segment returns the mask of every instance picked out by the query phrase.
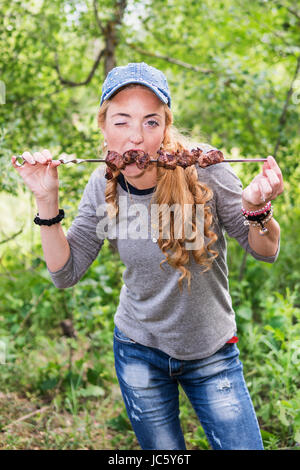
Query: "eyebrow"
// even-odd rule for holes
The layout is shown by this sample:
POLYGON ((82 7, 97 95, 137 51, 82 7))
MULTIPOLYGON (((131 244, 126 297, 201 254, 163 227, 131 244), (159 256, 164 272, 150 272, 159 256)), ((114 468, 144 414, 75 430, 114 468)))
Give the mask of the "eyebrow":
MULTIPOLYGON (((132 117, 128 114, 124 113, 117 113, 111 116, 113 117, 117 116, 132 117)), ((153 114, 149 114, 143 117, 148 118, 154 116, 162 117, 162 116, 156 113, 151 113, 153 114)))

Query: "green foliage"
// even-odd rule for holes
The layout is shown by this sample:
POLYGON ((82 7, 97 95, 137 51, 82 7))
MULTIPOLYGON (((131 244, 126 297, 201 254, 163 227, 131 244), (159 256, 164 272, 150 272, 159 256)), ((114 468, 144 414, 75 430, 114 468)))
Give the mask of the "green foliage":
MULTIPOLYGON (((105 46, 105 39, 98 27, 91 2, 83 3, 55 0, 51 2, 4 0, 1 4, 0 45, 1 49, 0 80, 6 84, 5 104, 0 104, 0 199, 3 224, 0 229, 0 242, 24 228, 16 238, 0 246, 0 341, 5 344, 6 364, 0 364, 0 401, 1 429, 0 448, 16 449, 33 447, 50 449, 107 448, 129 449, 139 448, 125 411, 114 370, 112 346, 113 317, 117 307, 124 266, 105 242, 99 256, 76 286, 64 290, 56 289, 52 283, 44 261, 38 232, 26 229, 28 192, 10 163, 11 155, 48 148, 54 156, 64 152, 83 157, 93 157, 98 154, 102 137, 97 127, 96 116, 105 69, 102 61, 86 85, 70 86, 62 81, 84 82, 92 69, 96 54, 105 46), (19 433, 4 427, 25 412, 27 403, 42 406, 51 404, 51 413, 25 420, 19 433), (72 320, 77 338, 64 337, 59 323, 66 319, 72 320)), ((299 269, 300 249, 299 237, 300 227, 299 104, 295 98, 299 93, 298 85, 291 89, 299 53, 299 22, 295 2, 239 1, 224 0, 220 2, 184 0, 130 0, 127 5, 124 21, 117 27, 115 56, 118 65, 142 60, 163 70, 167 76, 171 90, 175 124, 198 140, 204 140, 222 149, 227 156, 263 157, 273 154, 280 136, 277 157, 284 177, 285 191, 274 203, 274 214, 281 227, 281 252, 275 264, 262 263, 245 254, 235 240, 228 239, 228 256, 230 291, 237 318, 239 343, 246 381, 260 422, 265 449, 295 448, 300 446, 299 335, 300 281, 299 269), (281 117, 287 103, 286 116, 281 117), (178 65, 173 59, 187 65, 178 65)), ((80 197, 94 167, 60 167, 60 205, 69 213, 64 225, 67 230, 76 214, 80 197)), ((189 448, 209 449, 209 444, 188 400, 181 393, 181 421, 189 448)), ((260 170, 260 166, 236 164, 233 168, 246 186, 260 170)), ((99 16, 104 25, 114 18, 116 2, 112 0, 99 1, 99 16)), ((28 204, 33 212, 33 199, 28 204)))
MULTIPOLYGON (((162 0, 151 1, 131 0, 127 5, 125 20, 117 29, 117 46, 115 52, 118 64, 144 60, 166 72, 171 88, 176 125, 191 131, 195 138, 202 136, 212 144, 230 153, 232 148, 239 148, 242 155, 256 156, 273 153, 277 138, 281 135, 280 161, 289 176, 296 165, 289 158, 299 153, 300 143, 298 128, 299 108, 297 100, 289 99, 287 125, 281 130, 280 119, 299 55, 299 24, 296 16, 291 13, 288 2, 284 5, 256 0, 249 3, 228 0, 218 3, 207 0, 200 2, 181 0, 169 2, 162 0), (146 56, 154 50, 160 57, 169 57, 196 68, 192 70, 161 58, 146 56), (145 51, 146 55, 132 49, 128 43, 145 51)), ((91 157, 98 153, 100 136, 96 121, 96 113, 105 72, 102 63, 85 86, 69 86, 61 80, 84 84, 92 68, 96 55, 104 46, 104 37, 100 37, 92 6, 57 0, 33 6, 29 1, 2 1, 1 12, 4 20, 0 27, 0 40, 1 48, 0 79, 6 84, 6 102, 0 107, 0 188, 16 194, 17 174, 10 171, 10 156, 29 150, 33 152, 48 147, 55 156, 61 152, 74 153, 79 157, 91 157), (60 76, 57 71, 57 63, 60 68, 60 76)), ((114 1, 104 0, 99 9, 99 16, 104 23, 113 17, 114 1)), ((66 183, 61 192, 70 195, 69 190, 76 192, 74 185, 66 183)))
MULTIPOLYGON (((7 365, 2 370, 0 385, 2 392, 15 391, 29 398, 34 396, 47 402, 52 401, 63 412, 70 413, 74 418, 91 406, 96 406, 98 400, 108 399, 113 409, 112 384, 118 385, 114 372, 112 345, 113 315, 117 305, 123 267, 117 257, 109 251, 109 246, 105 244, 100 256, 90 268, 80 283, 66 290, 56 290, 47 278, 43 260, 37 265, 35 258, 35 270, 20 278, 15 278, 18 267, 13 265, 17 262, 8 251, 2 262, 5 271, 11 275, 1 275, 0 294, 4 301, 0 307, 1 329, 0 336, 7 339, 7 365), (78 335, 76 339, 63 337, 59 326, 61 319, 71 318, 78 335), (30 293, 36 292, 36 298, 40 298, 39 304, 30 301, 30 293), (46 288, 43 296, 38 295, 46 288), (95 284, 100 275, 101 281, 95 284)), ((274 292, 272 288, 276 276, 269 265, 261 267, 268 269, 268 279, 263 272, 259 278, 261 283, 259 291, 252 290, 253 279, 251 266, 253 262, 257 269, 262 265, 256 261, 249 260, 249 268, 244 275, 244 280, 240 284, 231 275, 230 280, 237 316, 239 343, 246 381, 263 431, 265 448, 294 448, 299 441, 299 409, 300 405, 299 386, 299 329, 300 309, 294 305, 300 292, 286 288, 285 293, 274 292)), ((113 433, 110 443, 112 447, 128 449, 135 445, 135 438, 119 395, 117 401, 120 407, 117 413, 113 412, 106 422, 108 432, 113 433)), ((188 445, 192 448, 209 449, 209 444, 186 397, 181 396, 181 418, 188 445)))
POLYGON ((240 321, 242 359, 244 364, 245 376, 258 416, 266 424, 265 429, 280 437, 287 436, 287 448, 299 443, 299 428, 300 398, 299 391, 300 381, 298 372, 300 361, 300 328, 299 324, 300 316, 300 309, 295 306, 296 293, 291 293, 287 287, 286 295, 275 293, 266 294, 260 305, 260 311, 255 313, 261 317, 261 323, 256 325, 251 318, 245 320, 244 316, 240 317, 237 310, 237 316, 240 321))

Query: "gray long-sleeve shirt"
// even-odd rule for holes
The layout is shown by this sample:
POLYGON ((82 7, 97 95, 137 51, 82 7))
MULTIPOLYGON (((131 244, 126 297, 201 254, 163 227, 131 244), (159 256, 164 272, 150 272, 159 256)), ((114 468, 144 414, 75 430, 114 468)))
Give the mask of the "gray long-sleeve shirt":
POLYGON ((218 251, 219 255, 214 261, 211 269, 203 274, 203 268, 194 262, 192 255, 189 267, 191 273, 191 293, 186 289, 187 283, 183 282, 183 293, 179 291, 178 282, 181 272, 173 268, 166 262, 161 270, 159 264, 165 257, 157 244, 152 241, 150 219, 146 231, 147 219, 142 224, 141 239, 129 238, 132 233, 137 233, 137 214, 130 214, 130 206, 139 203, 148 207, 152 194, 132 194, 133 202, 119 183, 117 184, 118 196, 122 197, 122 208, 127 206, 129 214, 128 220, 129 236, 118 226, 124 223, 124 210, 120 208, 120 219, 116 226, 105 224, 109 220, 105 211, 105 169, 99 166, 91 175, 80 202, 77 215, 66 235, 70 246, 71 254, 65 265, 55 273, 48 270, 55 285, 59 288, 67 288, 77 283, 98 255, 105 238, 119 254, 126 268, 123 274, 124 283, 121 289, 119 303, 114 319, 115 323, 122 332, 135 341, 147 346, 158 348, 171 356, 180 360, 201 359, 214 353, 236 334, 237 327, 228 284, 227 247, 225 232, 236 239, 241 246, 257 260, 273 263, 279 255, 280 242, 275 256, 269 257, 261 256, 252 250, 248 242, 249 227, 244 225, 241 210, 242 183, 233 171, 229 163, 224 162, 202 169, 197 166, 199 180, 209 186, 215 192, 210 204, 214 219, 213 231, 218 235, 218 239, 212 248, 218 251), (148 239, 144 238, 148 231, 148 239))

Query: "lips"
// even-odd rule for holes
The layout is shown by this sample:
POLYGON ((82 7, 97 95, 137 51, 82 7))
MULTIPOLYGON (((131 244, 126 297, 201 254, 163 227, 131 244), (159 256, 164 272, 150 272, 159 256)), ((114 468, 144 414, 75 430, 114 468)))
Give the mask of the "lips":
MULTIPOLYGON (((132 148, 130 149, 126 151, 125 151, 123 155, 127 154, 127 152, 141 152, 146 153, 143 149, 137 148, 132 148)), ((133 166, 137 166, 135 160, 134 162, 128 164, 126 165, 130 167, 133 166)))

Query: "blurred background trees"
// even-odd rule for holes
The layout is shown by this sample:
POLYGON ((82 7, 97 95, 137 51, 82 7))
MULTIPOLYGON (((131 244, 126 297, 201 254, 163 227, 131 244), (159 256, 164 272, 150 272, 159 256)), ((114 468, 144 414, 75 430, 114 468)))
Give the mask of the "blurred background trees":
MULTIPOLYGON (((96 116, 101 94, 101 85, 110 69, 117 65, 143 61, 160 69, 166 74, 171 91, 175 125, 195 138, 220 148, 226 156, 263 157, 273 154, 281 167, 285 182, 285 192, 274 202, 274 214, 281 226, 281 254, 274 265, 259 262, 245 255, 235 240, 228 240, 228 260, 230 272, 230 286, 238 321, 241 356, 245 364, 245 374, 264 434, 266 448, 294 448, 299 442, 300 406, 298 370, 300 357, 299 320, 300 296, 299 258, 300 208, 299 132, 300 98, 300 8, 296 1, 226 0, 217 3, 210 0, 95 0, 75 1, 1 0, 0 47, 0 78, 2 85, 0 113, 0 338, 6 349, 6 364, 1 367, 0 381, 3 392, 3 427, 20 417, 14 406, 7 413, 7 396, 12 393, 16 402, 24 399, 30 413, 40 401, 52 404, 34 425, 43 437, 33 436, 32 446, 52 448, 134 448, 136 444, 125 414, 113 372, 112 341, 113 315, 117 305, 123 267, 118 257, 105 246, 98 258, 78 285, 64 291, 57 290, 51 283, 43 258, 38 227, 32 223, 36 210, 34 201, 10 163, 11 156, 48 148, 55 157, 64 152, 82 158, 91 158, 101 154, 102 137, 97 127, 96 116), (70 429, 59 422, 62 412, 78 422, 79 430, 70 438, 70 429), (75 339, 64 336, 59 323, 71 319, 78 334, 75 339), (57 420, 58 434, 50 424, 57 420), (94 412, 93 424, 88 420, 94 412)), ((84 187, 95 166, 59 167, 60 187, 60 205, 68 213, 63 225, 67 229, 73 220, 84 187)), ((190 448, 209 448, 202 430, 183 396, 182 419, 190 448)), ((24 420, 13 438, 7 426, 2 436, 3 448, 28 448, 30 421, 24 420)), ((232 167, 246 186, 261 166, 236 164, 232 167)))

